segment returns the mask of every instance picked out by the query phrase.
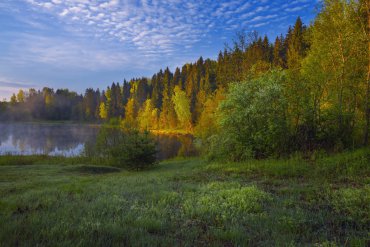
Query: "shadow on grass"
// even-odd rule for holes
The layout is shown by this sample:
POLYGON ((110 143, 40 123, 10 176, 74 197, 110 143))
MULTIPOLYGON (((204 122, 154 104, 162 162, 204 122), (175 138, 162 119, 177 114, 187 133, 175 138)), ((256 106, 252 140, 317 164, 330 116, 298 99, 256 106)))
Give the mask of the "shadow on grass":
POLYGON ((82 174, 95 175, 105 174, 112 173, 116 173, 121 171, 121 169, 113 167, 103 166, 96 166, 82 165, 84 166, 79 166, 65 169, 70 172, 74 172, 82 174))

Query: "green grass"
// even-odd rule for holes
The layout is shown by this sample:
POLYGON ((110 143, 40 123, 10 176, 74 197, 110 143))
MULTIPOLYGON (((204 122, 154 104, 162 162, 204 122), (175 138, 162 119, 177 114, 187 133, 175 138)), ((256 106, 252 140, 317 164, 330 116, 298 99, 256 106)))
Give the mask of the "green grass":
POLYGON ((89 163, 91 159, 86 157, 68 157, 58 156, 36 155, 23 156, 11 155, 3 155, 5 156, 0 156, 0 166, 11 166, 16 165, 14 166, 35 165, 42 165, 59 164, 57 165, 66 164, 73 165, 78 164, 89 163))
POLYGON ((370 150, 360 150, 307 162, 301 159, 253 161, 242 163, 208 163, 199 159, 179 159, 163 162, 150 170, 139 172, 126 171, 110 167, 89 165, 87 160, 81 159, 52 158, 43 156, 21 157, 0 157, 0 246, 175 246, 294 246, 298 245, 317 246, 365 246, 369 244, 370 213, 370 150))

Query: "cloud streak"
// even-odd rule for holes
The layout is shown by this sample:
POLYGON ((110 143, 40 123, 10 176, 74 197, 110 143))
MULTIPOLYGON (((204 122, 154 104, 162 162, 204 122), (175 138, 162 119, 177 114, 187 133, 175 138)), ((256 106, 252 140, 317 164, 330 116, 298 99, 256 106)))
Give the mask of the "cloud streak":
POLYGON ((31 83, 18 82, 14 82, 5 78, 1 78, 0 81, 0 101, 1 101, 8 98, 9 99, 12 94, 17 92, 21 89, 25 90, 38 87, 38 85, 31 83))
POLYGON ((23 88, 28 87, 26 88, 34 87, 37 85, 26 83, 22 83, 12 82, 0 81, 0 87, 6 87, 19 88, 23 88))

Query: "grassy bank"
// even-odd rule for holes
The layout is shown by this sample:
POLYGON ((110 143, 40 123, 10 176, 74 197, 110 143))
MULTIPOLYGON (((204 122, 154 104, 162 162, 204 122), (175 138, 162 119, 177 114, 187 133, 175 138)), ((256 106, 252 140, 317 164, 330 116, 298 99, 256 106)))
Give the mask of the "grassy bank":
POLYGON ((1 156, 0 157, 0 166, 16 166, 39 165, 50 165, 54 164, 61 165, 65 164, 72 165, 80 164, 89 163, 91 159, 86 157, 70 157, 58 156, 36 155, 3 155, 1 156))
POLYGON ((140 172, 131 172, 109 167, 90 166, 86 160, 54 158, 39 156, 25 158, 15 157, 0 157, 0 246, 59 246, 94 245, 166 246, 181 245, 194 246, 307 245, 319 244, 325 246, 332 244, 352 246, 365 246, 369 243, 370 181, 370 155, 368 149, 354 152, 319 158, 314 161, 304 161, 298 158, 282 161, 255 161, 227 164, 205 162, 199 159, 181 159, 163 162, 151 170, 140 172))

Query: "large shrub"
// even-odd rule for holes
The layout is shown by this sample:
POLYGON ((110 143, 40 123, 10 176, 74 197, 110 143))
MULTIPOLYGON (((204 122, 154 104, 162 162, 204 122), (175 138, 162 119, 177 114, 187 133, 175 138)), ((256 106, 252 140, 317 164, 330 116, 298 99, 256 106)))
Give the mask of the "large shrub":
POLYGON ((285 152, 287 142, 289 135, 288 121, 286 116, 287 104, 284 94, 282 85, 285 79, 284 73, 279 71, 272 71, 256 79, 251 79, 243 82, 231 84, 225 100, 221 104, 219 108, 219 116, 220 132, 210 138, 209 154, 211 158, 223 158, 235 161, 243 160, 249 158, 261 158, 270 156, 276 154, 278 155, 285 152))
POLYGON ((88 155, 96 158, 100 162, 113 166, 139 170, 150 166, 156 163, 156 147, 154 139, 151 136, 149 132, 141 132, 134 128, 110 123, 112 124, 106 124, 101 127, 95 145, 90 146, 87 151, 88 155))

